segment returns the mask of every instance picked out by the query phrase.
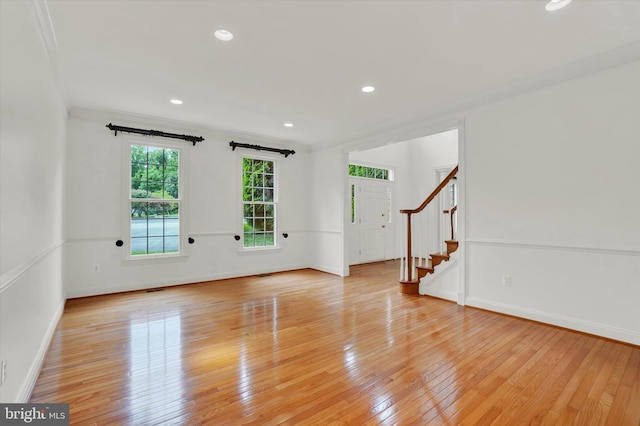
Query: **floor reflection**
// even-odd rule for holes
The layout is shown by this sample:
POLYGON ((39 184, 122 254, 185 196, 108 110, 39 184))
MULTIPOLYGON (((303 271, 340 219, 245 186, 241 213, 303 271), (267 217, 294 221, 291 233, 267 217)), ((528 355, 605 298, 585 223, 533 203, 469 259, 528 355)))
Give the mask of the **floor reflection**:
POLYGON ((130 324, 130 366, 129 370, 130 380, 130 420, 136 424, 151 424, 158 423, 163 418, 169 417, 174 418, 180 415, 183 408, 182 398, 184 393, 183 384, 181 314, 177 311, 160 314, 156 316, 151 314, 143 318, 133 318, 130 324))

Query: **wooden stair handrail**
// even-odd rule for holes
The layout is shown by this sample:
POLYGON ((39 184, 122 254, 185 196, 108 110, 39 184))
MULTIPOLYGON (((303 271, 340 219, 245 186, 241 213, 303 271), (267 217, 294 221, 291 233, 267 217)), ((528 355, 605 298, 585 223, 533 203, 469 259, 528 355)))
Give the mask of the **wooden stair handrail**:
MULTIPOLYGON (((408 273, 401 282, 401 284, 409 284, 414 287, 410 292, 417 294, 417 287, 415 282, 412 277, 414 265, 412 255, 412 238, 411 215, 420 212, 446 187, 449 182, 458 173, 458 164, 451 171, 425 200, 417 209, 401 209, 400 214, 407 214, 407 240, 406 261, 408 265, 407 269, 408 273)), ((457 204, 447 213, 451 213, 451 218, 457 209, 457 204)), ((453 238, 453 222, 452 224, 452 240, 453 238)))
POLYGON ((445 188, 449 181, 457 174, 458 170, 457 164, 452 170, 418 208, 414 209, 404 209, 400 210, 400 213, 405 214, 412 214, 421 212, 438 194, 441 190, 445 188))

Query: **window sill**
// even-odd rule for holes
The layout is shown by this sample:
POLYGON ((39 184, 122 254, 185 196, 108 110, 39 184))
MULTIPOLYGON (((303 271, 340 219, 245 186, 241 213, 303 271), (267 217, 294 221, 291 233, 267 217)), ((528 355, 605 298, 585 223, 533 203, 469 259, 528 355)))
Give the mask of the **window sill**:
POLYGON ((187 260, 188 258, 187 254, 183 253, 182 254, 168 255, 157 255, 128 257, 122 260, 123 265, 134 265, 153 264, 157 264, 177 262, 182 262, 187 260))
POLYGON ((237 250, 237 253, 241 255, 260 255, 278 253, 283 251, 281 246, 275 246, 273 247, 259 247, 241 248, 237 250))

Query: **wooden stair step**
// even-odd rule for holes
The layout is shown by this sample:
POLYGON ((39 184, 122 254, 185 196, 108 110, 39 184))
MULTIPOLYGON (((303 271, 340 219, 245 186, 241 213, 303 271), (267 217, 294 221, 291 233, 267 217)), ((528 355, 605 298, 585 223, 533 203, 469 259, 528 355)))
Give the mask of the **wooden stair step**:
POLYGON ((431 266, 416 266, 418 278, 419 279, 429 274, 434 272, 434 268, 431 266))
POLYGON ((449 255, 446 253, 432 253, 431 255, 430 253, 432 267, 433 266, 434 267, 440 264, 441 262, 450 260, 449 259, 449 255))
POLYGON ((454 240, 446 240, 445 242, 447 246, 447 254, 450 254, 454 252, 458 249, 459 245, 458 241, 454 240))

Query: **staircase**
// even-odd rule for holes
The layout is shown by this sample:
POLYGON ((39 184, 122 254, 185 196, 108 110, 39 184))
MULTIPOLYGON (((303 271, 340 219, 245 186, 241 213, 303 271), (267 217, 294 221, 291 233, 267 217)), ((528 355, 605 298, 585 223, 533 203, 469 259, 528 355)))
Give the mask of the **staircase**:
POLYGON ((407 216, 406 225, 405 248, 401 257, 400 268, 400 293, 418 295, 420 279, 429 274, 433 274, 441 263, 449 261, 450 255, 458 249, 459 244, 455 237, 456 232, 457 205, 442 211, 447 217, 445 222, 449 223, 450 238, 444 241, 442 247, 443 251, 431 253, 423 256, 421 247, 424 239, 427 226, 421 224, 425 223, 423 216, 427 213, 425 209, 438 197, 445 188, 451 188, 450 198, 452 203, 456 203, 455 181, 459 166, 456 166, 443 180, 418 208, 399 211, 407 216), (412 226, 413 215, 417 217, 416 226, 412 226), (414 255, 417 251, 418 255, 414 255))

